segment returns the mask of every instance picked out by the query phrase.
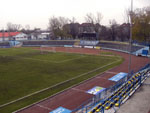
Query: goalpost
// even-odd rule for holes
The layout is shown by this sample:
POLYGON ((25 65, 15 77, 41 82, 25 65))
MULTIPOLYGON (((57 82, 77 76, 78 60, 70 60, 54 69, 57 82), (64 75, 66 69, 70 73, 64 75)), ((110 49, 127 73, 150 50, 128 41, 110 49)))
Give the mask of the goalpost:
POLYGON ((68 47, 66 46, 67 47, 63 46, 59 46, 45 45, 41 45, 40 48, 40 53, 43 54, 47 52, 57 53, 56 52, 58 51, 57 47, 63 47, 61 48, 63 49, 59 48, 60 50, 59 49, 60 52, 69 53, 74 53, 81 54, 81 57, 84 53, 84 51, 82 47, 81 46, 75 47, 71 46, 73 47, 69 46, 68 47), (57 50, 56 51, 56 49, 57 49, 57 50))
POLYGON ((56 51, 56 47, 54 46, 45 45, 41 45, 40 48, 40 53, 43 54, 45 52, 51 52, 55 53, 56 51))

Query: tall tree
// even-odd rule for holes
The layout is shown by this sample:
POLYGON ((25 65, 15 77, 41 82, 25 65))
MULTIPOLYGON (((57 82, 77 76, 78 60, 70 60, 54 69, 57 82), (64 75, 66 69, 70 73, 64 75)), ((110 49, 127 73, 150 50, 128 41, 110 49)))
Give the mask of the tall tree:
POLYGON ((99 12, 97 12, 95 20, 95 24, 97 24, 101 25, 101 22, 103 18, 103 15, 99 12))
POLYGON ((145 42, 148 41, 150 42, 150 7, 145 7, 147 8, 137 9, 135 10, 133 14, 133 31, 132 29, 133 33, 133 38, 134 40, 145 41, 145 42))
POLYGON ((90 23, 94 24, 95 22, 95 16, 91 13, 87 13, 85 17, 85 21, 88 23, 90 23))
POLYGON ((98 13, 97 11, 96 16, 95 15, 91 13, 87 13, 85 17, 85 21, 88 23, 97 24, 101 24, 101 21, 103 17, 101 13, 99 11, 98 13))
POLYGON ((117 23, 115 19, 109 21, 110 25, 110 29, 111 39, 114 41, 116 39, 117 33, 117 27, 118 27, 117 23))
POLYGON ((67 33, 67 31, 64 31, 67 29, 63 29, 63 26, 67 24, 68 24, 69 20, 68 18, 62 17, 54 17, 54 16, 50 18, 49 21, 49 26, 48 24, 49 28, 50 32, 51 31, 53 36, 52 36, 54 40, 56 37, 62 37, 60 38, 66 37, 67 33))

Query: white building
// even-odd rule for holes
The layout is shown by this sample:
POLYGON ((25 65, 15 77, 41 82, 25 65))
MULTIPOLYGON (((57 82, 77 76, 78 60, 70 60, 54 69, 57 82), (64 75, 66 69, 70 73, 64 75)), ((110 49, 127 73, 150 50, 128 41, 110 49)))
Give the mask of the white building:
POLYGON ((16 34, 18 35, 13 36, 14 40, 22 41, 23 40, 28 40, 28 36, 26 34, 19 32, 21 33, 16 34))
POLYGON ((32 33, 31 36, 31 40, 46 40, 50 38, 50 33, 32 33))
POLYGON ((19 41, 28 40, 28 36, 25 34, 21 32, 0 32, 0 41, 4 41, 17 40, 19 41))

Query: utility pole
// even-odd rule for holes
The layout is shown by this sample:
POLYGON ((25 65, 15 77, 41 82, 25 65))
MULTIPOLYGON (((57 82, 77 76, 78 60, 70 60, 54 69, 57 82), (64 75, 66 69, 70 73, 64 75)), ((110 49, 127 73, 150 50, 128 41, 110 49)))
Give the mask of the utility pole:
POLYGON ((132 26, 133 22, 132 24, 133 19, 132 21, 133 13, 133 0, 131 0, 131 5, 130 18, 130 33, 129 46, 129 59, 128 72, 129 76, 131 73, 131 60, 132 46, 132 26))

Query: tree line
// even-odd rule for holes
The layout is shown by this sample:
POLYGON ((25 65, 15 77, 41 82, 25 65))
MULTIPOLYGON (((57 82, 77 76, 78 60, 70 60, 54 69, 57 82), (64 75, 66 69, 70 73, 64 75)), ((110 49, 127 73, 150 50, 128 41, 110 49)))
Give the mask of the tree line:
POLYGON ((142 41, 146 42, 150 42, 150 7, 145 7, 147 8, 136 9, 133 13, 133 31, 132 29, 133 33, 133 39, 142 41))
MULTIPOLYGON (((58 17, 53 16, 49 18, 49 21, 47 31, 49 31, 51 35, 51 39, 79 39, 81 35, 81 33, 89 33, 89 32, 98 34, 96 40, 103 40, 122 41, 129 41, 130 35, 130 23, 131 17, 130 19, 131 12, 128 10, 127 10, 125 15, 125 19, 128 20, 124 23, 120 24, 119 25, 115 19, 109 20, 109 26, 105 26, 101 24, 102 18, 103 20, 103 15, 99 12, 95 13, 97 14, 95 15, 91 13, 87 13, 84 18, 85 21, 81 24, 77 21, 75 17, 72 17, 72 19, 60 16, 58 17)), ((135 9, 132 13, 132 34, 133 40, 143 41, 148 42, 150 42, 150 6, 148 7, 141 8, 135 9)), ((21 24, 13 24, 9 22, 8 24, 7 22, 7 31, 20 31, 28 34, 33 32, 36 30, 31 30, 30 27, 30 25, 27 25, 24 27, 23 28, 21 24)))
MULTIPOLYGON (((70 21, 70 19, 63 17, 54 17, 49 18, 49 29, 52 33, 52 36, 54 39, 59 37, 63 38, 62 37, 74 39, 79 38, 81 32, 80 29, 85 29, 81 31, 83 32, 94 32, 98 34, 98 40, 103 40, 122 41, 128 41, 130 37, 130 23, 129 21, 131 20, 130 15, 131 13, 128 9, 126 12, 125 18, 128 21, 122 24, 118 24, 116 20, 114 19, 110 20, 109 22, 109 26, 105 26, 101 24, 101 21, 103 18, 102 14, 99 12, 95 15, 94 15, 91 13, 87 13, 85 17, 85 21, 83 24, 79 24, 74 17, 70 21), (88 23, 87 27, 83 28, 83 26, 82 25, 86 23, 88 23), (90 30, 88 31, 88 29, 92 29, 90 30)), ((150 7, 145 7, 143 8, 139 8, 132 12, 132 34, 133 40, 143 41, 148 42, 150 42, 150 7)))
POLYGON ((121 25, 118 24, 115 19, 109 21, 110 26, 105 26, 101 24, 101 21, 103 18, 102 14, 98 12, 96 15, 94 15, 91 13, 86 14, 85 18, 85 22, 81 24, 78 23, 80 22, 77 22, 75 18, 74 18, 70 20, 68 18, 62 17, 56 17, 54 16, 49 19, 49 30, 51 31, 53 39, 61 38, 74 39, 80 38, 80 34, 84 32, 87 33, 92 32, 90 33, 95 33, 99 36, 95 39, 100 40, 111 40, 116 41, 114 40, 124 41, 128 41, 129 37, 129 33, 130 27, 129 23, 125 23, 121 25))

